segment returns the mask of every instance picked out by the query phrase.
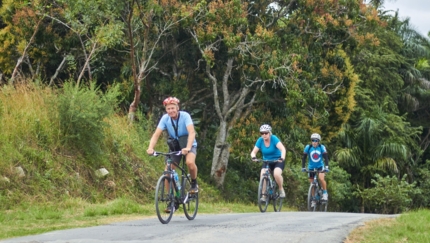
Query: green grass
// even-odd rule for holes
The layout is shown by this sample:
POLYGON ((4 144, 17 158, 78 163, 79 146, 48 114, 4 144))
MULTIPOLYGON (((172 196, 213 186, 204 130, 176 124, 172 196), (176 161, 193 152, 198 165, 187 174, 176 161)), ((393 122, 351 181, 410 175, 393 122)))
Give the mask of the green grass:
POLYGON ((375 220, 367 222, 365 225, 354 230, 349 236, 345 243, 385 243, 400 242, 426 243, 430 242, 430 210, 419 210, 405 213, 396 218, 388 219, 389 218, 375 220))

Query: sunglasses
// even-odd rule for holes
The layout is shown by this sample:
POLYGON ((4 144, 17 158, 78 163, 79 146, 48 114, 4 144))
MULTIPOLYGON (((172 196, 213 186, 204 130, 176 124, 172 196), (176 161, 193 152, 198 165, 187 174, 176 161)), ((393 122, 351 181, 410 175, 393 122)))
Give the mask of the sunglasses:
POLYGON ((267 132, 260 132, 261 135, 266 135, 270 133, 267 132))
POLYGON ((319 142, 319 140, 317 139, 314 139, 310 141, 314 142, 319 142))

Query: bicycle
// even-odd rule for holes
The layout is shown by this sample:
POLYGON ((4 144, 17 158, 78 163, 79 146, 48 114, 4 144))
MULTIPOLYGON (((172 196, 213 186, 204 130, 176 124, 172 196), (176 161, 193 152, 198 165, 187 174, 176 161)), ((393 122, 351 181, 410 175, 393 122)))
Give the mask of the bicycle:
POLYGON ((258 192, 258 204, 259 208, 262 213, 266 212, 268 206, 271 200, 273 202, 274 212, 280 212, 282 207, 283 199, 279 197, 278 185, 274 179, 272 173, 269 168, 269 163, 274 163, 279 161, 275 160, 265 160, 257 159, 259 160, 252 160, 256 162, 261 162, 265 164, 265 171, 262 176, 259 183, 258 192), (264 203, 261 199, 264 195, 266 199, 264 203))
POLYGON ((158 180, 155 192, 155 205, 158 218, 161 223, 168 224, 172 217, 174 212, 180 208, 180 205, 182 205, 185 215, 188 220, 192 220, 196 217, 198 209, 199 199, 198 193, 191 193, 187 192, 191 189, 191 179, 189 174, 186 174, 185 167, 185 159, 184 155, 178 165, 172 159, 172 155, 181 155, 180 151, 165 153, 155 151, 153 156, 157 156, 162 155, 166 157, 167 170, 165 170, 158 180), (180 170, 182 173, 179 181, 181 186, 180 190, 174 179, 174 173, 172 168, 172 164, 176 165, 176 170, 180 170))
POLYGON ((314 173, 314 179, 312 183, 310 184, 307 199, 307 207, 308 211, 314 211, 312 212, 319 211, 326 212, 327 210, 328 204, 328 200, 322 200, 322 190, 319 184, 318 177, 319 179, 319 173, 326 173, 322 171, 314 169, 315 170, 307 170, 303 172, 310 173, 314 173), (312 203, 313 199, 315 201, 315 205, 316 206, 312 207, 312 203), (315 196, 313 196, 312 197, 313 191, 315 196), (318 207, 321 210, 317 210, 318 207))

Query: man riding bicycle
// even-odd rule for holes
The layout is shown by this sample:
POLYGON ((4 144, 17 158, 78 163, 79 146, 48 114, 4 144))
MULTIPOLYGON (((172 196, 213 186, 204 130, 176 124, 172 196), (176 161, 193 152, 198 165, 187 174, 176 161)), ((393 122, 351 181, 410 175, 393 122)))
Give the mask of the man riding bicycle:
MULTIPOLYGON (((198 169, 195 162, 197 151, 197 143, 195 139, 196 134, 193 122, 188 112, 178 110, 180 101, 175 97, 168 97, 163 102, 163 104, 167 113, 162 116, 154 133, 151 138, 147 151, 151 156, 154 152, 154 148, 160 136, 165 129, 171 138, 178 139, 179 137, 188 135, 185 147, 180 148, 181 152, 185 157, 187 166, 192 180, 190 193, 198 193, 197 176, 198 169)), ((177 163, 181 161, 182 156, 172 156, 172 160, 177 163)), ((177 150, 174 148, 170 148, 171 151, 177 150)))
MULTIPOLYGON (((306 170, 305 165, 306 159, 309 153, 308 166, 308 170, 313 170, 315 169, 319 171, 325 172, 329 172, 329 167, 328 169, 329 162, 327 150, 324 145, 320 144, 321 136, 317 133, 313 133, 311 136, 311 145, 307 145, 304 150, 302 158, 302 171, 305 172, 306 170)), ((322 200, 328 201, 327 185, 325 179, 325 173, 319 173, 319 179, 321 186, 323 190, 322 200)), ((315 173, 311 172, 309 175, 309 180, 311 184, 314 179, 315 173)), ((312 207, 316 206, 315 205, 315 201, 312 201, 312 207)), ((311 192, 314 194, 311 196, 314 196, 315 192, 311 192)))

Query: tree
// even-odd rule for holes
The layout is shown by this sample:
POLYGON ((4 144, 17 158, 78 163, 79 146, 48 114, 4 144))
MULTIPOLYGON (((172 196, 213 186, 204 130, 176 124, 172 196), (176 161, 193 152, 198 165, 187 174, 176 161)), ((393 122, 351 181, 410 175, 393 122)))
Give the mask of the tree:
MULTIPOLYGON (((385 102, 383 106, 380 106, 371 111, 367 111, 361 110, 361 114, 355 125, 345 125, 344 129, 339 133, 339 137, 342 142, 343 147, 336 150, 334 154, 335 159, 340 163, 338 164, 351 174, 352 183, 362 189, 371 187, 371 178, 375 173, 400 176, 408 164, 408 159, 411 152, 411 148, 416 141, 422 129, 412 127, 409 122, 405 121, 405 117, 401 117, 388 111, 388 102, 385 102)), ((362 212, 364 212, 364 202, 362 202, 362 212)))
MULTIPOLYGON (((180 23, 186 20, 191 15, 192 11, 191 5, 178 1, 154 1, 124 0, 125 7, 125 13, 122 17, 126 27, 128 52, 130 56, 129 61, 129 73, 132 77, 134 89, 134 97, 129 109, 129 117, 130 121, 134 120, 136 110, 140 102, 142 81, 144 81, 152 71, 157 69, 159 58, 163 55, 162 51, 169 52, 168 46, 166 49, 161 48, 162 41, 178 28, 180 23)), ((151 92, 149 89, 147 92, 151 92)))
POLYGON ((34 45, 35 39, 44 18, 45 10, 42 3, 37 2, 30 4, 26 4, 26 2, 16 1, 6 1, 0 11, 1 14, 5 23, 5 27, 0 32, 0 38, 4 44, 0 48, 0 52, 4 54, 0 61, 2 68, 6 74, 10 72, 11 74, 10 81, 12 84, 17 76, 18 76, 22 63, 26 63, 34 79, 35 75, 29 56, 30 48, 34 45), (9 56, 16 57, 17 61, 13 69, 11 63, 13 59, 9 56), (10 11, 11 8, 14 11, 10 11))
POLYGON ((252 2, 245 2, 237 0, 229 1, 214 1, 207 3, 203 1, 197 3, 199 10, 195 12, 193 18, 197 22, 188 29, 194 40, 196 45, 200 52, 204 62, 203 69, 212 88, 215 112, 219 122, 214 148, 211 175, 217 186, 222 186, 225 178, 230 152, 230 145, 228 141, 229 132, 239 119, 248 115, 255 100, 257 90, 265 84, 270 83, 281 86, 285 85, 286 79, 292 76, 293 71, 290 58, 279 49, 279 40, 267 23, 273 20, 264 12, 268 8, 269 2, 265 2, 258 8, 264 10, 259 13, 259 23, 250 21, 258 14, 252 15, 251 12, 255 10, 252 2))
POLYGON ((84 76, 84 74, 87 70, 89 80, 92 80, 91 62, 97 53, 103 51, 107 48, 112 47, 121 42, 123 38, 123 23, 117 20, 116 15, 118 14, 117 9, 117 1, 112 1, 108 0, 102 1, 60 0, 59 2, 64 6, 64 13, 63 15, 64 21, 53 16, 48 16, 62 24, 76 35, 81 45, 81 50, 83 53, 84 63, 80 69, 77 79, 77 83, 79 86, 81 80, 84 76))

